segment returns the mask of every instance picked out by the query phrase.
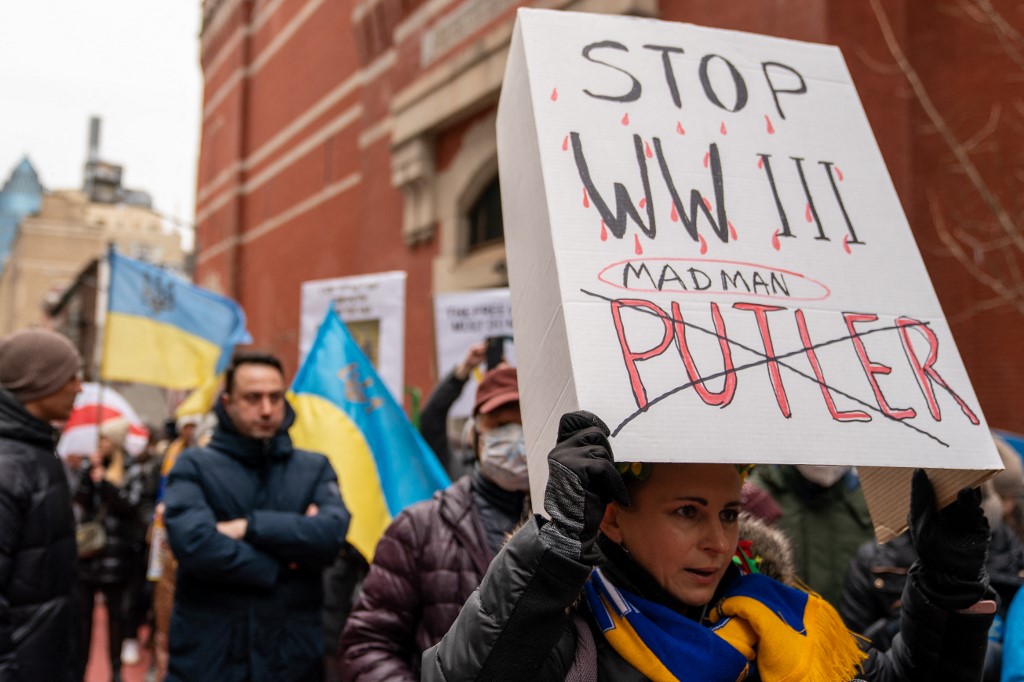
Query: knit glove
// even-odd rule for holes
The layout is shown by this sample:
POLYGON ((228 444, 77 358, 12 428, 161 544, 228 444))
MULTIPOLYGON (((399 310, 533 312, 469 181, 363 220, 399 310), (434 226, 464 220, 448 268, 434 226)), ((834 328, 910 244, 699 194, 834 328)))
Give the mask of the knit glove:
POLYGON ((972 606, 985 596, 988 583, 985 565, 990 536, 988 523, 981 506, 981 492, 974 487, 960 490, 955 501, 942 509, 938 509, 933 487, 926 473, 918 468, 913 475, 910 511, 908 521, 912 541, 918 553, 920 565, 919 584, 926 597, 936 606, 949 610, 959 610, 972 606))
POLYGON ((552 520, 541 528, 540 539, 552 550, 571 560, 592 565, 597 563, 601 557, 595 543, 606 505, 613 500, 625 505, 629 504, 628 494, 621 478, 615 467, 608 438, 609 429, 600 418, 586 411, 578 411, 562 415, 559 425, 557 446, 549 453, 549 475, 545 495, 544 506, 552 520))

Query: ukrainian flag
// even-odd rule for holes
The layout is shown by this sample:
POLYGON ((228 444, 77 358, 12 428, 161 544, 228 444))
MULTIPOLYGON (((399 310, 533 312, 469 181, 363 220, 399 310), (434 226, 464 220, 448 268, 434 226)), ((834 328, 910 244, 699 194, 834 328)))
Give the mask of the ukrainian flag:
POLYGON ((312 347, 294 381, 289 398, 298 416, 289 432, 296 447, 324 453, 330 460, 338 476, 343 498, 352 515, 347 540, 370 561, 378 540, 393 518, 408 505, 429 498, 436 490, 449 485, 449 479, 433 452, 413 427, 343 323, 333 310, 329 310, 312 347))
POLYGON ((112 248, 108 256, 110 277, 108 310, 106 315, 100 376, 105 380, 141 383, 176 389, 189 389, 202 385, 226 367, 236 344, 251 343, 242 308, 232 300, 196 286, 165 270, 118 254, 112 248))

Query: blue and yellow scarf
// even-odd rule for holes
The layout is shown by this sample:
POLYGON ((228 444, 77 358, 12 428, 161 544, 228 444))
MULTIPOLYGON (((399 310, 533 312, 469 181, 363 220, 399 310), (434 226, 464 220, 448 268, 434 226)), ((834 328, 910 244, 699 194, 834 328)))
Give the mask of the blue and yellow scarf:
POLYGON ((733 581, 716 607, 709 613, 710 627, 700 624, 663 605, 642 598, 612 584, 599 569, 595 569, 584 587, 589 606, 608 643, 630 664, 654 682, 736 682, 747 678, 755 664, 763 682, 831 682, 854 679, 865 656, 833 607, 818 596, 788 586, 759 574, 743 575, 733 581))

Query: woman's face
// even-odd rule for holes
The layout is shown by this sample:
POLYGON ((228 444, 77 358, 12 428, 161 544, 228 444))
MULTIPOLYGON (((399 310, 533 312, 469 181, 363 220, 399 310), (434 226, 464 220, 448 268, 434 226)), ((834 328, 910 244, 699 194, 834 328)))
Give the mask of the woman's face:
POLYGON ((731 560, 738 542, 741 480, 734 466, 725 464, 655 464, 648 480, 632 492, 630 507, 623 507, 613 501, 607 508, 600 528, 612 541, 622 545, 636 562, 646 569, 666 591, 688 606, 702 606, 710 601, 731 560))

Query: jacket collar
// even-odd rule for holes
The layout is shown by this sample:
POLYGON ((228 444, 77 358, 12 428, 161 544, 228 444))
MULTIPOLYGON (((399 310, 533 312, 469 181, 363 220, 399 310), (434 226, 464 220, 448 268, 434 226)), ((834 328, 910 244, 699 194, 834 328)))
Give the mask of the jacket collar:
POLYGON ((288 458, 294 450, 288 431, 295 420, 295 413, 289 402, 285 401, 285 418, 276 434, 270 438, 264 439, 246 437, 239 433, 224 408, 222 403, 218 401, 215 408, 218 424, 208 446, 227 455, 250 467, 263 467, 273 460, 282 460, 288 458))
POLYGON ((53 448, 59 436, 59 432, 48 423, 33 416, 25 408, 9 391, 0 387, 0 437, 28 443, 46 448, 53 448))

